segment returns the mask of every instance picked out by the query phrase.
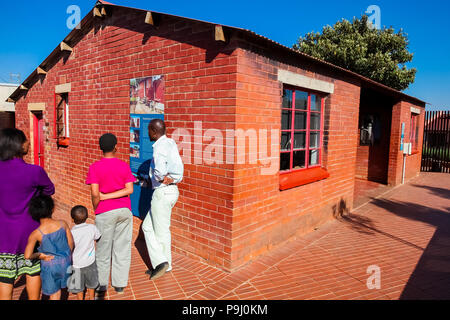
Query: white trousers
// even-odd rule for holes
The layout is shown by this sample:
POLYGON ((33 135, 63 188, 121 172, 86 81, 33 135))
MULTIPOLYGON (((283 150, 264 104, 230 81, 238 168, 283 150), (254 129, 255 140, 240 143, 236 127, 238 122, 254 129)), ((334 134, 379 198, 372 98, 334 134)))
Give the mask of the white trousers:
POLYGON ((167 262, 169 263, 169 271, 172 267, 171 246, 171 232, 170 234, 171 216, 172 210, 178 200, 179 192, 177 185, 171 185, 155 189, 152 197, 151 208, 142 225, 142 229, 144 234, 147 247, 153 269, 162 263, 167 262))

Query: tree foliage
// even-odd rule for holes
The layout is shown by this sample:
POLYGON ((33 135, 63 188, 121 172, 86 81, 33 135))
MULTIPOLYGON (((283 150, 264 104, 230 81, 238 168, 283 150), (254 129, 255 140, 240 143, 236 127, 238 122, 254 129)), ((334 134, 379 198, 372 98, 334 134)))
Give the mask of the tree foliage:
POLYGON ((323 28, 322 33, 310 32, 304 37, 300 37, 293 48, 309 55, 326 61, 349 70, 398 90, 404 90, 415 80, 416 68, 407 69, 405 64, 412 61, 413 54, 408 51, 409 40, 401 28, 397 34, 392 27, 379 30, 372 27, 368 24, 368 17, 364 14, 360 19, 354 18, 352 22, 344 19, 336 23, 333 27, 327 26, 323 28))

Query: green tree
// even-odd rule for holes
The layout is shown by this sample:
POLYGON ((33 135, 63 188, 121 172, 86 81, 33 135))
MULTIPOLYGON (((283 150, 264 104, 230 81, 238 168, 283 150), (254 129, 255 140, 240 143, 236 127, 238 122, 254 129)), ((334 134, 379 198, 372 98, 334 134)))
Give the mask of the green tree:
POLYGON ((300 37, 293 48, 311 56, 321 59, 354 72, 398 90, 404 90, 415 80, 416 68, 407 69, 405 64, 412 61, 413 54, 408 51, 409 40, 401 28, 396 34, 392 27, 379 30, 368 25, 368 15, 364 15, 359 19, 354 17, 352 23, 345 19, 336 23, 333 27, 329 26, 324 27, 321 34, 317 32, 310 32, 304 37, 300 37))

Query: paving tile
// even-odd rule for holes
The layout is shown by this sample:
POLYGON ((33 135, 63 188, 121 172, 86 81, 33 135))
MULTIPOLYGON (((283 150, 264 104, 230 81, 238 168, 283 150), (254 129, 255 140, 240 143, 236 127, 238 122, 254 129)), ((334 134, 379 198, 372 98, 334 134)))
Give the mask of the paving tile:
MULTIPOLYGON (((282 244, 232 273, 227 273, 208 264, 173 251, 173 270, 158 280, 152 282, 146 274, 148 257, 141 255, 136 246, 145 247, 145 242, 137 238, 137 227, 133 236, 132 258, 128 285, 123 294, 117 294, 110 286, 104 296, 105 300, 215 300, 262 300, 266 299, 287 300, 337 300, 450 299, 450 212, 450 175, 426 173, 402 186, 395 188, 387 188, 375 183, 357 181, 355 195, 358 204, 369 199, 376 199, 359 207, 347 217, 328 222, 314 231, 282 244), (372 265, 379 266, 381 274, 381 289, 367 289, 367 280, 371 274, 367 273, 367 268, 372 265)), ((21 279, 17 283, 13 293, 13 300, 26 300, 25 282, 21 279)), ((76 300, 76 295, 68 295, 67 300, 76 300)))

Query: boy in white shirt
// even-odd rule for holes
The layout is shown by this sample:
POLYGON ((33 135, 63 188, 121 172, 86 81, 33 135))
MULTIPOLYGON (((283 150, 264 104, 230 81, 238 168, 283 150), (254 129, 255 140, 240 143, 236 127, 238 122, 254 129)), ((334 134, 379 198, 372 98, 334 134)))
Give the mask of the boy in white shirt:
POLYGON ((87 289, 87 299, 94 300, 95 298, 95 289, 99 286, 97 266, 95 259, 95 243, 102 235, 95 225, 86 223, 88 216, 88 211, 86 207, 82 206, 75 206, 71 211, 71 216, 75 224, 71 231, 74 241, 74 249, 72 254, 72 258, 74 271, 72 285, 69 285, 69 292, 77 294, 78 300, 83 300, 84 289, 87 289))

